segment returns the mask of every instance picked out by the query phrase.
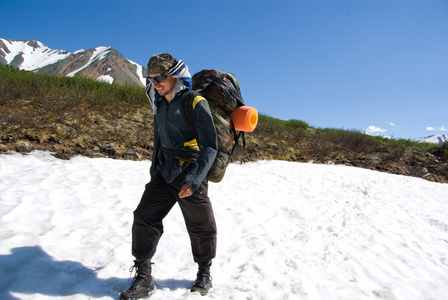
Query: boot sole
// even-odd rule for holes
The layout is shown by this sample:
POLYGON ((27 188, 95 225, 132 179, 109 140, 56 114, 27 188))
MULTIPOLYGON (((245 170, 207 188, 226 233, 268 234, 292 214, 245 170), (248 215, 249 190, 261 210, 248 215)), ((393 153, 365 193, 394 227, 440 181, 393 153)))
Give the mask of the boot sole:
POLYGON ((154 294, 156 290, 156 287, 153 288, 155 289, 150 290, 147 295, 145 295, 141 297, 135 298, 137 297, 130 297, 122 296, 120 292, 118 300, 132 300, 147 299, 153 295, 151 294, 154 294))
POLYGON ((197 292, 201 294, 201 296, 203 296, 207 295, 209 291, 210 291, 212 287, 211 286, 208 290, 200 287, 194 287, 189 291, 193 292, 197 292))

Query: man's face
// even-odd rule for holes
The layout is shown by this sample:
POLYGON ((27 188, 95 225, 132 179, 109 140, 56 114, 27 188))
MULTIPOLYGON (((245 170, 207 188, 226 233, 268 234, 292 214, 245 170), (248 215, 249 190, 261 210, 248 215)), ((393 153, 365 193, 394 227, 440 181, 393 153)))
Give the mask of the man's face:
MULTIPOLYGON (((154 87, 158 92, 161 96, 165 96, 171 94, 174 88, 175 82, 176 82, 176 78, 169 76, 162 81, 160 82, 153 81, 153 85, 154 87)), ((150 79, 158 76, 158 74, 149 74, 150 79)))

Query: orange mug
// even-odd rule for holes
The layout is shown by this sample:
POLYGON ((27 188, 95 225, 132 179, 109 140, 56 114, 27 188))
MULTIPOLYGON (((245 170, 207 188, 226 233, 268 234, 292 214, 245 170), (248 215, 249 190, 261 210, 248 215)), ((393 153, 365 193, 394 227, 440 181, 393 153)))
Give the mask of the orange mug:
POLYGON ((235 128, 235 130, 239 131, 252 132, 255 128, 257 126, 258 120, 258 114, 257 109, 253 107, 243 106, 238 106, 234 111, 231 118, 235 128))

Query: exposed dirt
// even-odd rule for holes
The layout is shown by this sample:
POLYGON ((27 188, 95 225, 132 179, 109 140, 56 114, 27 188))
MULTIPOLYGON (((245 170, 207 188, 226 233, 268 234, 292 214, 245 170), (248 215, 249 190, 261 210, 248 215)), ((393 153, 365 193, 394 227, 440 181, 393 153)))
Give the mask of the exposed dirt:
MULTIPOLYGON (((50 151, 58 158, 67 159, 76 155, 82 155, 90 157, 108 157, 116 159, 143 160, 151 159, 153 144, 152 138, 153 132, 152 113, 150 109, 124 104, 107 107, 96 107, 78 103, 69 103, 63 104, 44 99, 38 101, 16 100, 12 101, 0 100, 2 108, 0 115, 0 152, 15 151, 26 154, 36 149, 50 151)), ((261 122, 254 132, 246 134, 246 146, 244 150, 237 151, 232 160, 245 162, 259 160, 281 160, 327 164, 340 164, 364 168, 388 173, 418 177, 437 182, 448 183, 448 170, 446 154, 439 146, 429 150, 417 148, 413 149, 403 147, 375 148, 369 151, 354 151, 333 143, 313 140, 306 136, 295 135, 287 132, 269 132, 261 122)))

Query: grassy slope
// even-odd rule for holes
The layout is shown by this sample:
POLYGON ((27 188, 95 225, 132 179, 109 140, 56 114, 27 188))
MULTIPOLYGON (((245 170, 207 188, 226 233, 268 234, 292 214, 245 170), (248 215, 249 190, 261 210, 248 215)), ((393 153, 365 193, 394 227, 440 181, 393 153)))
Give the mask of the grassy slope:
MULTIPOLYGON (((79 154, 94 157, 104 156, 125 159, 150 159, 152 151, 152 112, 142 88, 102 83, 79 77, 75 78, 57 77, 16 70, 16 68, 0 65, 0 151, 14 150, 21 152, 28 152, 37 149, 53 151, 57 157, 68 158, 79 154)), ((422 177, 433 181, 448 182, 448 145, 439 146, 417 143, 407 140, 398 140, 369 136, 356 131, 327 128, 313 128, 303 121, 295 120, 284 121, 261 114, 256 130, 252 133, 246 133, 246 150, 233 158, 237 160, 250 161, 261 159, 274 159, 305 162, 344 164, 393 173, 422 177)))

